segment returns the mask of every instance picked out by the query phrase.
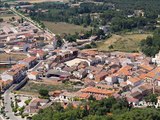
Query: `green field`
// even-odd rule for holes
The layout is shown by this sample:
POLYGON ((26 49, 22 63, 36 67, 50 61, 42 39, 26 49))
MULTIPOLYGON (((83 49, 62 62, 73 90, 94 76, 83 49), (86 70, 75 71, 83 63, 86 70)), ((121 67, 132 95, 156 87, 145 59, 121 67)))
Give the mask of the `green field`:
POLYGON ((139 51, 139 49, 140 41, 148 37, 149 36, 153 36, 150 34, 127 34, 119 35, 113 34, 111 37, 102 42, 97 43, 97 47, 98 45, 97 49, 100 51, 121 51, 128 52, 139 51))
POLYGON ((57 23, 44 21, 45 26, 53 32, 53 33, 57 34, 61 34, 65 33, 70 34, 74 34, 76 32, 87 31, 91 29, 91 27, 85 28, 82 26, 75 25, 62 22, 59 22, 57 23))

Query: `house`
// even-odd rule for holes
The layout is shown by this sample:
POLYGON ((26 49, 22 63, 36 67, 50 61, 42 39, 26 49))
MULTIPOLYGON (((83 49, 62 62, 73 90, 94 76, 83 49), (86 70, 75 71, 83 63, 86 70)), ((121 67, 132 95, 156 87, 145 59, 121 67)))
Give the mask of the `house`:
POLYGON ((147 72, 149 72, 154 69, 154 67, 150 65, 146 64, 143 64, 139 65, 139 68, 145 70, 147 72))
POLYGON ((81 95, 80 93, 78 97, 81 99, 87 99, 91 96, 90 95, 89 93, 81 93, 81 95))
POLYGON ((36 59, 43 60, 47 53, 48 52, 46 52, 42 50, 36 49, 32 49, 34 50, 27 51, 29 52, 31 56, 36 56, 38 58, 36 59))
POLYGON ((81 61, 78 65, 78 67, 77 65, 78 69, 84 69, 90 65, 87 61, 81 61))
POLYGON ((65 102, 74 101, 74 99, 77 95, 77 93, 69 92, 65 92, 61 94, 60 93, 59 100, 61 102, 65 102))
POLYGON ((139 100, 140 101, 143 97, 142 93, 138 91, 134 91, 134 92, 130 94, 131 97, 139 100))
POLYGON ((130 76, 131 74, 131 72, 132 66, 126 65, 128 66, 124 66, 121 68, 119 70, 116 74, 119 76, 120 75, 130 76))
POLYGON ((78 56, 78 50, 76 49, 74 50, 62 50, 64 51, 60 50, 62 51, 57 51, 57 56, 56 54, 55 62, 59 62, 59 63, 63 62, 74 59, 75 58, 78 56))
POLYGON ((160 66, 160 50, 159 53, 156 54, 154 58, 152 58, 152 62, 158 64, 156 65, 160 66))
POLYGON ((160 86, 160 67, 156 67, 156 68, 149 72, 145 75, 145 81, 149 83, 153 83, 152 82, 154 79, 156 81, 158 86, 160 86))
POLYGON ((9 88, 13 83, 13 81, 11 80, 3 81, 5 80, 0 80, 0 93, 3 92, 9 88))
POLYGON ((157 105, 160 106, 160 96, 158 96, 157 99, 157 105))
POLYGON ((61 93, 62 95, 63 91, 55 90, 57 91, 49 92, 49 95, 52 97, 59 97, 61 93))
POLYGON ((109 33, 110 29, 110 25, 107 25, 99 27, 99 29, 104 30, 102 31, 106 34, 109 33))
POLYGON ((28 68, 28 69, 35 66, 37 62, 37 58, 32 56, 27 58, 26 58, 18 62, 19 64, 23 64, 27 66, 28 68))
POLYGON ((95 81, 97 82, 99 82, 106 79, 104 78, 109 74, 105 71, 101 71, 101 72, 96 74, 95 77, 95 81))
POLYGON ((7 42, 11 42, 17 39, 16 36, 8 36, 7 38, 7 42))
POLYGON ((144 13, 145 14, 143 10, 134 10, 134 15, 138 17, 144 17, 144 13))
POLYGON ((64 71, 71 73, 69 74, 74 73, 72 72, 77 70, 77 67, 73 67, 75 66, 71 67, 66 66, 61 70, 64 71))
POLYGON ((101 66, 90 66, 85 69, 88 69, 88 73, 87 77, 90 79, 95 79, 96 74, 100 73, 103 69, 103 67, 101 66))
POLYGON ((47 76, 48 78, 53 77, 58 77, 62 80, 64 80, 68 79, 71 75, 70 73, 64 71, 51 69, 47 72, 47 76))
POLYGON ((127 85, 129 85, 134 86, 132 87, 138 86, 143 83, 143 80, 137 77, 131 77, 131 78, 127 80, 127 85))
POLYGON ((77 78, 81 79, 87 76, 88 72, 88 70, 86 69, 80 69, 78 70, 73 72, 73 75, 77 78))
POLYGON ((123 75, 119 75, 118 77, 117 75, 117 79, 118 83, 121 83, 127 81, 127 76, 123 75))
POLYGON ((152 88, 153 89, 151 85, 147 84, 143 84, 140 86, 136 87, 132 89, 132 92, 138 91, 140 93, 144 96, 147 95, 152 92, 152 88))
POLYGON ((49 101, 50 100, 45 99, 36 98, 32 99, 28 106, 27 105, 24 111, 24 114, 33 114, 38 113, 39 110, 43 108, 42 107, 46 105, 49 101))
POLYGON ((98 100, 112 96, 114 93, 114 91, 110 90, 101 89, 94 87, 86 87, 88 88, 81 89, 80 92, 83 93, 89 93, 87 94, 92 95, 98 100))
POLYGON ((126 100, 127 98, 128 103, 133 105, 134 106, 138 105, 139 104, 139 100, 135 98, 131 97, 127 97, 126 100))
POLYGON ((14 82, 19 82, 20 81, 25 77, 26 73, 27 72, 25 72, 27 68, 26 67, 24 64, 15 64, 17 65, 13 65, 12 68, 11 68, 3 73, 1 75, 2 80, 7 81, 8 80, 12 80, 14 82))
POLYGON ((98 51, 96 50, 88 49, 86 50, 81 50, 80 52, 80 56, 84 56, 85 57, 98 55, 98 51))
POLYGON ((93 88, 96 84, 93 80, 89 79, 86 77, 84 80, 84 86, 87 87, 92 86, 93 88))
POLYGON ((132 63, 131 59, 127 58, 120 58, 119 60, 121 65, 124 66, 128 66, 126 65, 132 64, 132 63))
POLYGON ((5 26, 4 25, 3 30, 6 34, 12 34, 14 32, 9 28, 11 27, 5 26))
POLYGON ((35 80, 39 79, 39 72, 35 71, 32 71, 27 74, 27 75, 30 80, 35 80))
POLYGON ((88 59, 87 60, 89 61, 90 65, 95 65, 99 63, 101 63, 101 58, 99 57, 88 56, 88 59))
POLYGON ((105 77, 105 81, 106 81, 108 85, 112 85, 117 82, 117 76, 113 75, 112 75, 105 77))

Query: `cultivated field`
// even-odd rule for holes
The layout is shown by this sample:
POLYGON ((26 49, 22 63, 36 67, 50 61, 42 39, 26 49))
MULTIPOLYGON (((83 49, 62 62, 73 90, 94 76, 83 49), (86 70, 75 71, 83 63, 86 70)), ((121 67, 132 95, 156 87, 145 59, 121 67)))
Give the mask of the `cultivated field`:
POLYGON ((82 26, 75 25, 62 22, 57 23, 44 21, 45 26, 49 29, 56 34, 63 34, 61 33, 74 34, 76 32, 86 31, 92 29, 90 27, 86 28, 85 28, 82 26))
POLYGON ((102 42, 97 43, 98 48, 97 49, 101 51, 123 51, 128 52, 139 51, 139 47, 140 41, 148 37, 149 36, 153 36, 150 34, 129 34, 119 35, 113 34, 112 37, 111 37, 108 39, 102 42))

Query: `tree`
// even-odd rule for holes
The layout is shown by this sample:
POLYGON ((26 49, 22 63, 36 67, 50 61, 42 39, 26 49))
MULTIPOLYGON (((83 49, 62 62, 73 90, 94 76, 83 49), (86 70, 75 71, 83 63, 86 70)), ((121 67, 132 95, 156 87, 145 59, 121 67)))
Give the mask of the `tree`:
POLYGON ((147 56, 155 56, 155 54, 157 54, 159 52, 160 48, 160 43, 159 38, 160 40, 159 30, 156 30, 153 35, 153 37, 148 37, 145 39, 141 41, 140 46, 142 52, 147 56))
POLYGON ((88 100, 93 101, 97 100, 96 99, 93 95, 90 95, 88 99, 88 100))
POLYGON ((24 102, 26 105, 30 105, 29 104, 31 100, 32 99, 29 99, 24 102))
POLYGON ((62 36, 56 35, 57 45, 56 47, 61 47, 63 45, 63 41, 61 37, 62 36))
POLYGON ((146 102, 151 102, 156 104, 157 103, 157 99, 158 95, 156 94, 149 94, 149 95, 145 97, 146 102))
POLYGON ((116 116, 115 119, 122 120, 159 120, 160 118, 160 113, 159 115, 160 112, 158 110, 150 108, 146 108, 144 109, 135 109, 129 112, 126 112, 123 114, 116 116))
POLYGON ((42 97, 46 97, 49 96, 49 91, 45 89, 41 89, 40 88, 39 93, 42 97))
POLYGON ((0 22, 3 22, 3 18, 0 18, 0 22))

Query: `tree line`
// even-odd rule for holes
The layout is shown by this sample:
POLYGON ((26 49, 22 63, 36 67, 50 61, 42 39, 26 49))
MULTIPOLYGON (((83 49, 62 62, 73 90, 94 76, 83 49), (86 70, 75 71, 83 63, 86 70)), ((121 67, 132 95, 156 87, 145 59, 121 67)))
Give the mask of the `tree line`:
POLYGON ((83 104, 76 108, 74 108, 72 104, 69 104, 67 108, 64 109, 59 103, 56 103, 46 109, 40 110, 38 114, 33 116, 32 120, 159 120, 160 118, 160 111, 159 109, 149 108, 142 109, 136 108, 132 108, 132 107, 124 98, 117 100, 116 99, 112 97, 107 99, 104 99, 99 101, 95 100, 91 95, 88 101, 85 101, 84 99, 83 104))

